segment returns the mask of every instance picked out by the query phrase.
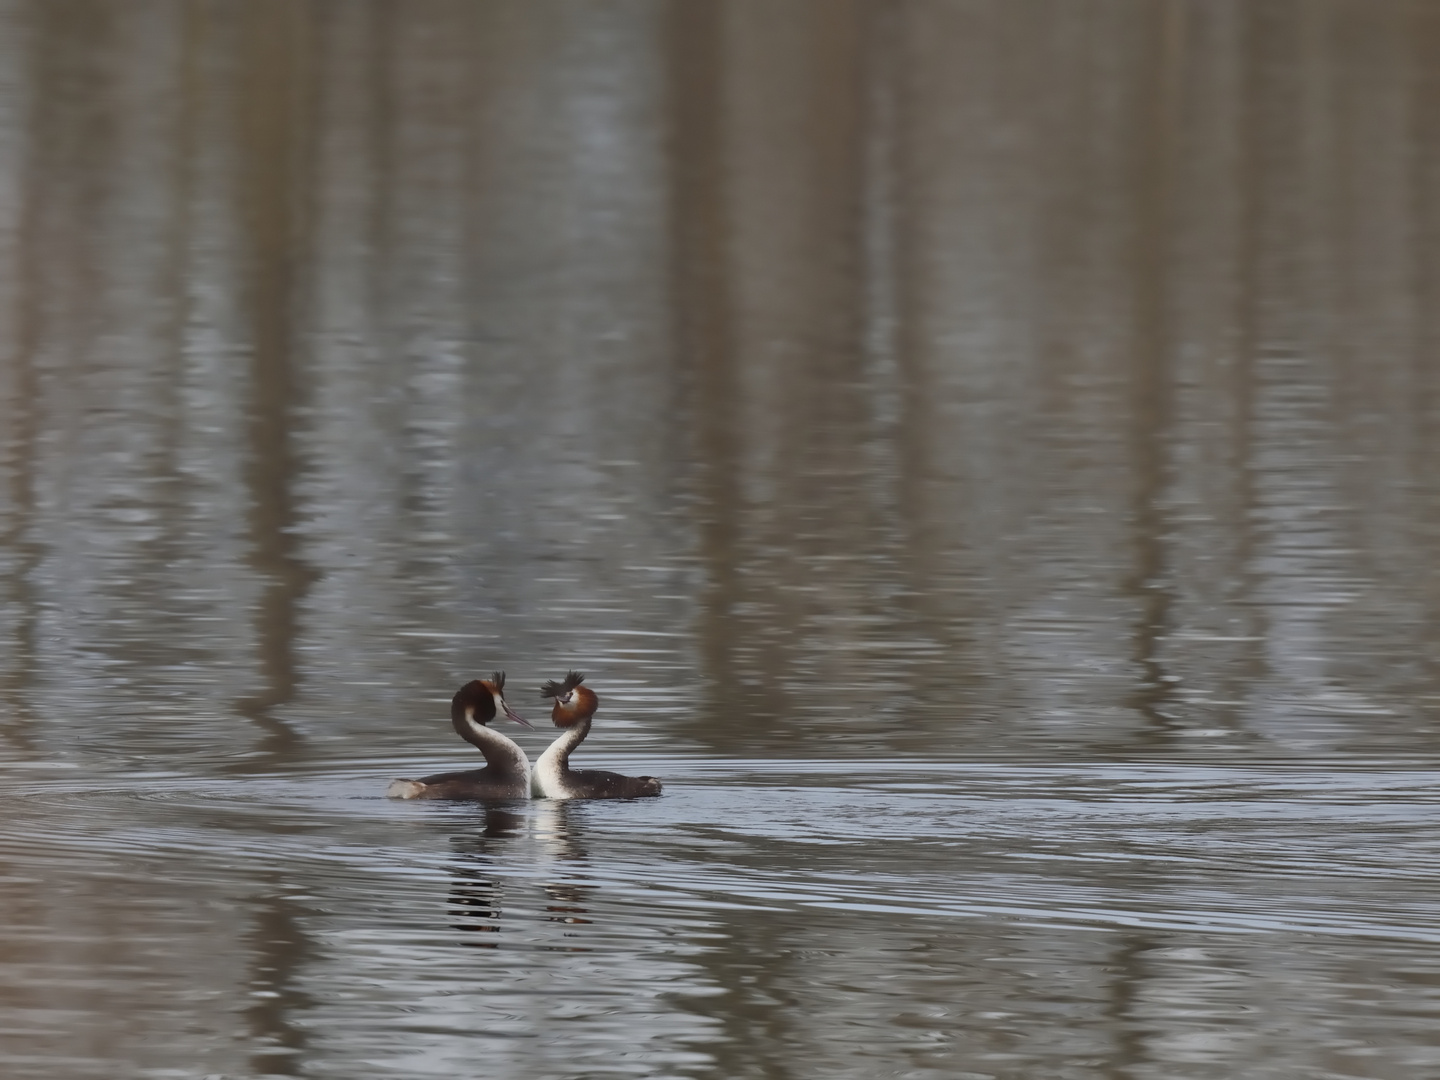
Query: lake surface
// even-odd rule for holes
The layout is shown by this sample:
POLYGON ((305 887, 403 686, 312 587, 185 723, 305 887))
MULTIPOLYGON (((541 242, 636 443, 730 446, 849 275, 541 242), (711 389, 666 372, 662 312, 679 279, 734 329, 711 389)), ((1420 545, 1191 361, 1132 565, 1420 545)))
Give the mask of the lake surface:
POLYGON ((1396 0, 617 0, 608 3, 343 0, 0 0, 0 901, 0 1072, 9 1080, 496 1077, 1060 1080, 1404 1079, 1440 1072, 1440 6, 1396 0), (533 758, 551 735, 538 684, 581 668, 602 704, 579 763, 664 779, 657 801, 438 805, 384 800, 390 779, 472 765, 446 714, 459 684, 503 668, 533 758))

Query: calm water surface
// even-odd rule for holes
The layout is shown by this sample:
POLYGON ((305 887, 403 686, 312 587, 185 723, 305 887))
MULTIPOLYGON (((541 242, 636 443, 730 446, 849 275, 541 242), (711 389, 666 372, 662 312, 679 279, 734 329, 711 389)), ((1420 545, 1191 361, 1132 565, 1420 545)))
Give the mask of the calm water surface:
POLYGON ((1405 1078, 1440 1075, 1440 67, 1440 8, 1397 0, 622 0, 603 4, 348 0, 0 0, 0 884, 0 1071, 6 1078, 624 1077, 1082 1080, 1405 1078), (413 804, 381 798, 388 780, 472 763, 445 717, 458 684, 503 667, 533 756, 548 741, 536 686, 576 666, 603 698, 585 763, 664 778, 664 798, 626 803, 413 804))

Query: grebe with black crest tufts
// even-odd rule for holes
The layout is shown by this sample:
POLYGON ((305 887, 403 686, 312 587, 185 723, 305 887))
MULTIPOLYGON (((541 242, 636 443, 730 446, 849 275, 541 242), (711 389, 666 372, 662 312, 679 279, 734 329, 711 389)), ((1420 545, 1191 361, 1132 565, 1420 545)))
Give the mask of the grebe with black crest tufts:
POLYGON ((581 672, 571 671, 562 682, 548 681, 541 688, 541 696, 553 698, 552 721, 564 731, 537 760, 533 774, 533 789, 536 797, 560 799, 625 799, 660 795, 663 787, 658 779, 646 776, 632 777, 602 770, 571 770, 568 757, 590 732, 592 718, 598 706, 598 695, 582 684, 585 676, 581 672))
POLYGON ((396 779, 387 790, 387 797, 403 799, 485 800, 490 799, 529 798, 531 791, 531 767, 524 750, 509 738, 486 726, 499 715, 528 728, 532 726, 510 708, 503 696, 505 673, 496 671, 489 680, 474 680, 461 687, 452 700, 451 721, 457 733, 480 750, 487 763, 482 769, 438 774, 418 780, 396 779))

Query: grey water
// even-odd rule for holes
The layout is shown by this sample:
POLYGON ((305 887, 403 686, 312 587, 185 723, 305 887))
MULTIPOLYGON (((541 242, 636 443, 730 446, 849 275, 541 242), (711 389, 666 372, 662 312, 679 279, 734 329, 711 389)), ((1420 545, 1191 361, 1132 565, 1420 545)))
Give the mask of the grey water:
POLYGON ((492 1077, 1062 1080, 1417 1078, 1440 1072, 1440 6, 1401 0, 149 0, 0 0, 0 1073, 10 1080, 492 1077), (382 798, 389 780, 479 763, 446 720, 455 688, 502 668, 532 758, 551 732, 537 686, 580 668, 602 704, 578 763, 663 778, 662 798, 627 802, 402 803, 382 798))

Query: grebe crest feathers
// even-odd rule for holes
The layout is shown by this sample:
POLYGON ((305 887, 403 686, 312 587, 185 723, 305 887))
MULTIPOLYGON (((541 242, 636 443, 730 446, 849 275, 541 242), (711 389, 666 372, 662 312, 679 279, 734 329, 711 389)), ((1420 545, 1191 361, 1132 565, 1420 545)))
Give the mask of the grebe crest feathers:
POLYGON ((591 718, 598 707, 598 697, 592 690, 582 685, 585 677, 584 673, 571 670, 562 681, 550 680, 541 686, 540 696, 553 698, 552 721, 557 727, 568 728, 591 718))

